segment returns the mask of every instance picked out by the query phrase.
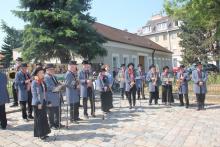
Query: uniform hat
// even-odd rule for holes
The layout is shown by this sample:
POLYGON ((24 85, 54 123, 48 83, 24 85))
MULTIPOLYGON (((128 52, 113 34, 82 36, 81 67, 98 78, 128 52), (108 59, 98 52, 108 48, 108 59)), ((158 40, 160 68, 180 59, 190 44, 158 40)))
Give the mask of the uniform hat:
POLYGON ((121 67, 125 66, 125 64, 121 64, 121 67))
POLYGON ((134 68, 134 64, 133 63, 129 63, 127 67, 131 66, 131 64, 134 68))
POLYGON ((19 57, 15 60, 18 61, 22 62, 23 60, 23 59, 19 57))
POLYGON ((180 65, 180 68, 185 68, 185 65, 180 65))
POLYGON ((168 66, 164 66, 163 68, 163 72, 165 69, 169 69, 169 67, 168 66))
POLYGON ((201 62, 197 62, 196 65, 196 66, 201 65, 203 64, 201 62))
POLYGON ((34 70, 32 75, 35 76, 37 75, 39 71, 44 71, 45 73, 45 70, 41 67, 39 67, 34 70))
POLYGON ((86 60, 83 60, 82 64, 88 64, 90 63, 86 60))
POLYGON ((156 67, 153 63, 149 68, 150 69, 155 68, 156 67))
POLYGON ((138 64, 138 67, 142 67, 142 64, 138 64))
POLYGON ((69 65, 78 65, 77 62, 78 61, 71 61, 70 60, 69 65))
POLYGON ((46 64, 45 69, 54 68, 55 68, 55 65, 50 63, 48 64, 46 64))
POLYGON ((22 63, 20 67, 27 67, 27 63, 22 63))
POLYGON ((106 70, 106 69, 102 67, 100 71, 101 72, 105 72, 106 70))

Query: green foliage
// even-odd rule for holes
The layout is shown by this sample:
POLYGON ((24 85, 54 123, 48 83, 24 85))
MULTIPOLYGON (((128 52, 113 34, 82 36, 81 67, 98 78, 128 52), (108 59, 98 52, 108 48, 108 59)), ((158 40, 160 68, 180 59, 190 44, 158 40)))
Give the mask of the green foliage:
POLYGON ((202 27, 195 27, 186 22, 184 22, 180 28, 181 30, 181 32, 179 36, 181 38, 180 45, 181 46, 185 49, 182 50, 182 55, 183 61, 182 59, 182 64, 188 65, 192 65, 194 63, 198 61, 203 61, 201 62, 207 63, 209 59, 207 55, 208 54, 210 53, 209 46, 206 45, 213 44, 213 42, 211 43, 207 41, 210 41, 212 37, 210 36, 205 35, 208 31, 202 27))
POLYGON ((220 74, 215 72, 214 74, 214 72, 210 72, 208 76, 208 79, 207 83, 210 84, 220 84, 220 74))
POLYGON ((20 7, 25 11, 13 11, 14 14, 29 24, 25 26, 23 44, 23 57, 27 60, 32 60, 34 57, 34 60, 47 60, 53 58, 60 58, 61 62, 64 63, 68 62, 71 58, 71 55, 74 53, 78 54, 85 58, 93 59, 98 55, 106 55, 106 51, 101 45, 106 41, 101 35, 96 32, 92 26, 96 18, 91 17, 87 12, 90 8, 90 0, 20 0, 20 7))
POLYGON ((182 56, 185 57, 185 58, 183 62, 187 61, 191 60, 190 61, 194 60, 193 55, 197 55, 199 54, 199 58, 200 58, 206 61, 207 60, 205 56, 210 55, 212 55, 213 59, 218 63, 220 63, 218 61, 220 57, 220 48, 219 44, 220 36, 220 1, 218 0, 165 0, 165 2, 164 6, 167 13, 169 15, 175 19, 180 20, 181 20, 188 23, 187 24, 185 28, 189 27, 188 29, 182 30, 184 31, 181 37, 185 39, 190 42, 195 41, 195 43, 199 43, 198 46, 192 44, 187 45, 183 43, 181 45, 185 47, 184 51, 182 52, 187 53, 182 56), (194 33, 190 35, 190 31, 194 33), (191 50, 197 50, 197 52, 193 51, 191 50), (201 42, 200 44, 199 42, 199 38, 201 42), (195 36, 197 35, 202 35, 200 36, 195 36), (198 53, 198 54, 194 54, 194 53, 198 53))
POLYGON ((10 63, 13 59, 12 55, 13 51, 13 49, 17 48, 22 46, 22 31, 19 31, 15 29, 12 27, 7 26, 7 25, 3 20, 1 23, 1 29, 6 33, 6 37, 4 38, 4 42, 1 48, 1 53, 6 57, 0 62, 6 67, 7 67, 11 64, 10 63))

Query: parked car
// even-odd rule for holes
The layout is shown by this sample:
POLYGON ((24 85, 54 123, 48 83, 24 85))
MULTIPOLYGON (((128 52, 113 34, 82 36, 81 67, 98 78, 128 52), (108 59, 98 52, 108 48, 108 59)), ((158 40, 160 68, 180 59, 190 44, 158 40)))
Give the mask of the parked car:
POLYGON ((207 64, 203 66, 206 71, 208 71, 219 72, 219 69, 216 65, 212 64, 207 64))
MULTIPOLYGON (((210 71, 215 72, 219 72, 219 69, 216 65, 212 64, 204 64, 203 67, 203 69, 209 72, 212 72, 210 71)), ((191 74, 194 69, 195 71, 196 67, 196 63, 193 63, 189 68, 188 66, 187 71, 191 74)))

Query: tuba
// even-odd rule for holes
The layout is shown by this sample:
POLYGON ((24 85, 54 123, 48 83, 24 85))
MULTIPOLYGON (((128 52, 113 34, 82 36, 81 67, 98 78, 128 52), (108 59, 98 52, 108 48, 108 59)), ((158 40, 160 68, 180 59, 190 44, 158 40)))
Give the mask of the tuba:
POLYGON ((15 79, 16 71, 14 70, 10 70, 8 73, 9 80, 10 79, 12 80, 15 79))

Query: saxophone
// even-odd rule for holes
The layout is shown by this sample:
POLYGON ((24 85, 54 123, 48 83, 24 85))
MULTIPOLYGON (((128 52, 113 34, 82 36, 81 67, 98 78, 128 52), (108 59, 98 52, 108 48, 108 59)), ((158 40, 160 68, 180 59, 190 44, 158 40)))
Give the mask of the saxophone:
POLYGON ((156 73, 154 73, 151 79, 152 79, 153 85, 156 86, 157 84, 157 82, 158 78, 156 73))
POLYGON ((178 78, 176 82, 176 86, 179 90, 180 89, 183 79, 183 75, 181 75, 179 79, 178 78))

